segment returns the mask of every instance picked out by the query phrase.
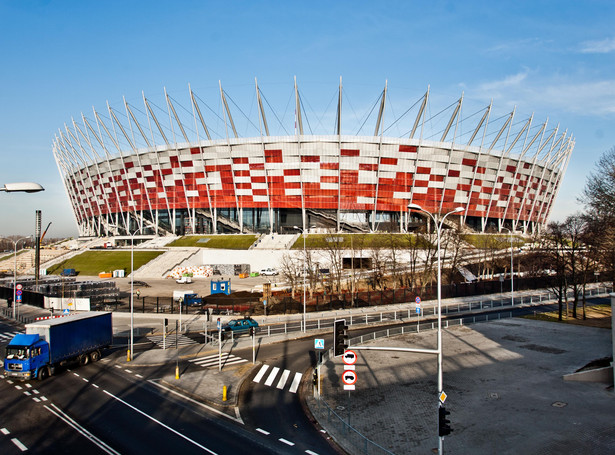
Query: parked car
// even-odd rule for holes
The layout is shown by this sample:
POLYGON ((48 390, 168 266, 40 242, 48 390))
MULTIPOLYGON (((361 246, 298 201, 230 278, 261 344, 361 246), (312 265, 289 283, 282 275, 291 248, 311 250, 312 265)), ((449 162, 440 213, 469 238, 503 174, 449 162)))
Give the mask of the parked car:
POLYGON ((260 271, 260 275, 267 276, 273 276, 278 275, 278 273, 276 269, 272 268, 265 268, 260 271))
POLYGON ((249 331, 251 328, 258 329, 258 323, 253 319, 249 317, 245 317, 244 319, 233 319, 229 321, 222 326, 222 330, 226 332, 241 333, 249 331))

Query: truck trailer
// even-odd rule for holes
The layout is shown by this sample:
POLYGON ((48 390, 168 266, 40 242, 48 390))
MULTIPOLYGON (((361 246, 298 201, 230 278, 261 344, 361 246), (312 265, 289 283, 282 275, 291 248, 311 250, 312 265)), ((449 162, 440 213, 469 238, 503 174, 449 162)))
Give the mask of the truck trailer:
POLYGON ((82 365, 99 360, 103 350, 112 344, 112 312, 88 312, 26 324, 26 334, 16 334, 6 347, 6 357, 4 361, 4 375, 8 378, 19 378, 25 380, 38 378, 42 380, 55 373, 56 368, 73 362, 77 362, 82 365))

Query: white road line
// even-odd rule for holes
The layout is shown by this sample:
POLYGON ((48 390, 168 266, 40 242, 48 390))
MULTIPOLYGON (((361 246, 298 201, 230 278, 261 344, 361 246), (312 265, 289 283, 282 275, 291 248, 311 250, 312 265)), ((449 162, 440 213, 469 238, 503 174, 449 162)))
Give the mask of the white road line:
POLYGON ((281 368, 275 367, 274 367, 268 377, 264 384, 267 386, 271 386, 276 376, 280 369, 281 368))
POLYGON ((28 448, 16 438, 12 438, 11 441, 23 452, 28 450, 28 448))
POLYGON ((296 444, 283 438, 282 438, 277 439, 281 442, 290 446, 294 446, 296 444))
POLYGON ((310 450, 306 450, 305 453, 307 453, 309 455, 317 455, 319 454, 310 450))
POLYGON ((41 400, 39 398, 35 397, 31 398, 36 402, 40 402, 41 400))
POLYGON ((269 435, 271 433, 269 432, 268 432, 260 428, 256 428, 256 432, 257 431, 265 435, 269 435))
POLYGON ((135 374, 136 377, 143 378, 143 376, 139 374, 135 374))
MULTIPOLYGON (((197 363, 201 361, 213 360, 213 359, 217 360, 219 356, 218 354, 215 354, 207 356, 194 358, 189 360, 189 362, 193 362, 197 363)), ((223 359, 228 357, 231 355, 228 353, 222 353, 221 358, 222 356, 223 359)))
POLYGON ((79 377, 81 376, 77 373, 73 372, 74 375, 78 377, 79 377))
POLYGON ((114 365, 115 367, 120 369, 123 367, 119 365, 114 365))
POLYGON ((51 407, 45 405, 44 407, 52 413, 62 420, 105 452, 110 455, 120 455, 119 453, 91 433, 80 425, 55 405, 51 403, 51 407))
POLYGON ((47 398, 45 396, 41 396, 41 400, 43 401, 47 401, 47 398))
POLYGON ((269 365, 266 365, 266 364, 262 366, 258 373, 253 380, 253 382, 259 383, 269 367, 269 365))
POLYGON ((24 385, 28 388, 32 388, 32 385, 28 383, 27 383, 24 385))
POLYGON ((295 376, 289 390, 292 393, 296 393, 297 390, 300 384, 301 378, 302 378, 302 374, 298 372, 294 374, 296 375, 295 376))
POLYGON ((11 380, 7 380, 7 383, 12 384, 13 384, 13 381, 11 380))
POLYGON ((18 390, 22 390, 23 388, 21 386, 17 385, 14 387, 18 390))
POLYGON ((142 411, 123 400, 117 397, 105 390, 103 392, 123 404, 146 417, 156 423, 172 432, 178 436, 184 439, 189 442, 213 455, 217 455, 217 454, 204 446, 193 440, 189 438, 181 433, 142 411))
POLYGON ((125 369, 126 372, 131 374, 134 372, 130 370, 128 370, 130 369, 125 369))
POLYGON ((31 396, 31 393, 28 391, 24 391, 24 393, 23 391, 24 395, 29 396, 31 396))
POLYGON ((278 390, 279 389, 283 389, 290 374, 290 370, 284 370, 277 385, 278 390))
POLYGON ((86 382, 90 382, 89 381, 87 378, 83 377, 82 376, 82 380, 86 382))
POLYGON ((2 428, 1 430, 0 428, 0 432, 2 432, 2 434, 6 435, 10 434, 9 430, 5 429, 7 428, 2 428))
POLYGON ((99 388, 99 386, 93 383, 91 385, 96 388, 99 388))
POLYGON ((158 387, 168 392, 176 395, 192 403, 200 406, 214 413, 232 420, 243 425, 244 423, 239 414, 238 408, 235 408, 236 412, 236 417, 233 417, 218 410, 214 408, 208 406, 182 394, 174 390, 157 383, 152 380, 148 380, 149 383, 158 387))
POLYGON ((36 389, 34 389, 32 390, 34 394, 39 394, 40 392, 36 389))

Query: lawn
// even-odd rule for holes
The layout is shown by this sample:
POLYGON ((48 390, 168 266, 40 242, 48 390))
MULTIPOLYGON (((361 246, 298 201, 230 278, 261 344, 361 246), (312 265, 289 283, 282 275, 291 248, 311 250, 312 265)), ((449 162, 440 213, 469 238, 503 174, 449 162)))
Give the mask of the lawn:
MULTIPOLYGON (((360 234, 332 233, 330 234, 308 234, 306 238, 306 248, 311 249, 328 249, 335 248, 350 249, 389 248, 393 247, 402 248, 409 248, 411 243, 419 248, 424 248, 428 245, 424 239, 413 234, 360 234)), ((294 249, 303 249, 303 238, 301 234, 291 248, 294 249)))
POLYGON ((244 234, 233 234, 231 235, 193 235, 181 237, 167 245, 170 247, 195 247, 221 249, 247 250, 259 237, 258 235, 244 234))
MULTIPOLYGON (((463 240, 477 248, 486 249, 503 249, 510 248, 510 235, 500 234, 466 234, 462 236, 463 240)), ((525 244, 525 240, 517 236, 513 236, 513 246, 519 247, 525 244)))
POLYGON ((566 318, 565 307, 562 321, 558 321, 558 312, 538 313, 534 315, 530 315, 524 316, 524 318, 552 322, 559 322, 569 324, 588 326, 594 327, 607 328, 611 328, 611 312, 612 310, 610 305, 595 305, 586 307, 586 319, 582 320, 582 309, 579 305, 577 308, 577 317, 576 319, 572 317, 572 310, 566 318))
MULTIPOLYGON (((90 276, 96 276, 101 272, 111 272, 115 270, 123 269, 126 274, 130 273, 130 251, 88 251, 48 268, 48 274, 60 274, 66 268, 74 268, 79 275, 90 276)), ((134 251, 134 271, 163 253, 162 251, 134 251)))

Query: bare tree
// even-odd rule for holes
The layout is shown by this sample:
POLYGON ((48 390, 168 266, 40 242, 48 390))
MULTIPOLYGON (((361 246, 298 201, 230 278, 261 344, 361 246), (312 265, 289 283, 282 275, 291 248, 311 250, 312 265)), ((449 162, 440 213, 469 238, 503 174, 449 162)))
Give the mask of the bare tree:
POLYGON ((291 288, 292 297, 294 298, 297 287, 301 278, 301 274, 303 269, 303 265, 301 261, 297 258, 289 254, 284 254, 279 265, 281 275, 285 278, 286 281, 290 284, 291 288))

